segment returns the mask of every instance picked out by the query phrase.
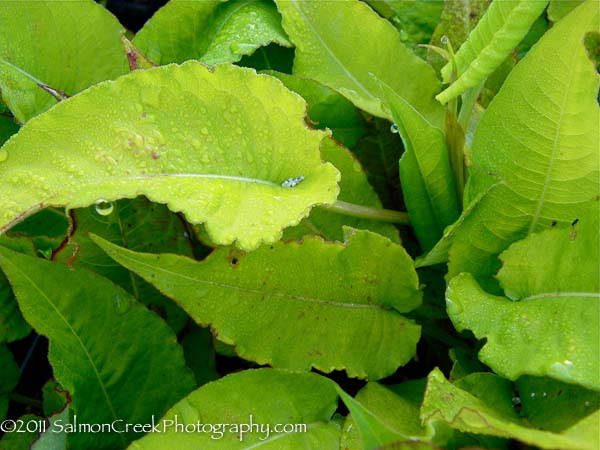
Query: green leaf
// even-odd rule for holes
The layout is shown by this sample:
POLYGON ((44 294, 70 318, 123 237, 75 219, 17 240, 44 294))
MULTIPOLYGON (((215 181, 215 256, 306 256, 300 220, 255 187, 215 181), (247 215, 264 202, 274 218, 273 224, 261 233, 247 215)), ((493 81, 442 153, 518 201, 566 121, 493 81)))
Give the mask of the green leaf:
MULTIPOLYGON (((459 1, 447 0, 443 2, 444 8, 441 14, 440 20, 431 38, 430 44, 437 47, 442 46, 442 37, 445 36, 452 45, 454 49, 458 49, 467 39, 471 31, 475 28, 491 2, 491 0, 463 0, 459 1)), ((427 60, 438 72, 448 62, 429 48, 427 60)))
POLYGON ((468 39, 460 48, 456 54, 453 62, 448 62, 441 72, 445 83, 450 83, 454 65, 458 71, 457 79, 446 89, 435 97, 443 104, 457 97, 469 89, 476 86, 487 78, 506 58, 513 49, 525 36, 531 26, 546 8, 549 0, 517 0, 507 1, 494 0, 475 28, 471 32, 468 39))
POLYGON ((15 362, 11 352, 3 343, 0 347, 0 366, 2 369, 0 372, 0 421, 4 420, 8 411, 9 401, 9 395, 16 386, 19 381, 20 375, 19 369, 15 362))
POLYGON ((556 24, 514 69, 485 113, 477 129, 471 154, 470 176, 465 193, 465 206, 477 199, 485 190, 489 189, 472 213, 458 220, 463 222, 454 230, 454 237, 450 252, 449 277, 470 271, 481 283, 498 270, 499 266, 496 256, 512 243, 530 234, 550 227, 552 223, 568 224, 584 212, 588 201, 599 194, 600 154, 598 150, 600 116, 596 97, 598 90, 598 75, 583 46, 583 37, 587 29, 598 26, 598 2, 590 1, 556 24), (498 185, 490 189, 495 179, 498 185))
POLYGON ((24 2, 5 1, 0 4, 0 88, 3 100, 9 107, 16 118, 22 123, 46 110, 56 103, 56 99, 38 86, 38 82, 71 95, 101 81, 115 78, 127 71, 126 59, 120 37, 125 31, 116 19, 104 8, 91 0, 73 2, 30 1, 24 2))
POLYGON ((576 425, 559 434, 530 427, 512 410, 507 409, 506 402, 507 388, 502 379, 489 374, 478 374, 470 375, 472 381, 479 385, 479 394, 472 394, 448 382, 439 370, 435 369, 429 376, 424 402, 421 411, 421 418, 426 423, 436 423, 443 422, 460 431, 510 438, 545 449, 584 450, 592 450, 598 448, 598 426, 600 417, 598 411, 584 419, 576 425), (495 396, 505 399, 503 408, 490 401, 495 396))
POLYGON ((339 450, 340 425, 330 420, 337 406, 337 395, 332 381, 312 373, 296 373, 271 369, 256 369, 226 376, 219 380, 208 384, 193 392, 169 410, 160 422, 160 426, 169 425, 164 432, 151 433, 130 445, 129 450, 162 450, 175 447, 179 450, 236 450, 255 448, 274 450, 339 450), (183 433, 175 431, 174 420, 182 425, 213 424, 212 431, 183 433), (295 424, 306 424, 306 432, 281 432, 274 427, 288 424, 288 429, 295 424), (218 424, 227 424, 219 428, 218 424))
MULTIPOLYGON (((185 366, 182 352, 172 332, 161 320, 132 298, 124 291, 98 275, 82 270, 71 270, 61 265, 19 254, 0 247, 0 265, 10 281, 24 316, 37 332, 47 337, 50 342, 48 358, 53 368, 55 378, 71 395, 73 409, 81 423, 109 423, 118 420, 135 423, 147 423, 152 414, 162 414, 167 408, 193 388, 193 377, 185 366)), ((75 448, 91 448, 100 446, 107 448, 122 446, 137 436, 133 432, 104 434, 74 433, 69 435, 70 444, 75 448)))
MULTIPOLYGON (((359 229, 366 229, 380 234, 399 244, 400 240, 398 229, 391 224, 375 220, 364 219, 348 216, 317 207, 312 210, 310 216, 302 221, 299 225, 286 229, 283 234, 284 239, 294 238, 299 239, 306 235, 319 235, 330 241, 344 241, 343 227, 348 226, 359 229)), ((339 145, 332 139, 327 138, 321 143, 321 151, 323 159, 333 164, 341 173, 339 200, 370 207, 381 208, 381 203, 376 193, 368 181, 361 165, 347 149, 339 145)))
POLYGON ((187 315, 170 300, 161 295, 155 288, 116 263, 90 240, 89 233, 94 233, 116 244, 136 251, 157 253, 169 251, 188 256, 193 255, 189 236, 183 221, 170 211, 163 205, 153 203, 142 197, 131 200, 128 199, 106 204, 103 210, 99 205, 72 211, 75 231, 59 252, 54 254, 53 260, 77 268, 85 268, 109 279, 125 289, 131 295, 165 318, 168 323, 177 334, 188 320, 187 315))
POLYGON ((48 418, 45 431, 41 433, 36 441, 31 445, 31 450, 65 450, 69 448, 67 441, 68 434, 61 432, 61 428, 70 423, 69 416, 69 408, 68 405, 60 411, 48 418))
POLYGON ((36 424, 31 424, 29 425, 31 429, 40 429, 40 424, 46 421, 43 418, 32 414, 27 414, 22 416, 17 419, 23 421, 22 429, 26 432, 8 432, 3 435, 0 441, 0 448, 3 450, 30 450, 33 443, 37 439, 38 433, 36 432, 27 432, 28 422, 36 422, 36 424))
POLYGON ((300 97, 291 93, 272 77, 256 75, 255 71, 222 64, 211 71, 200 63, 190 62, 180 66, 174 65, 131 73, 114 82, 104 83, 62 102, 47 113, 30 122, 0 150, 6 157, 0 165, 0 188, 6 196, 0 202, 0 232, 45 206, 86 207, 100 200, 107 202, 143 194, 153 201, 167 204, 172 211, 182 211, 191 223, 206 222, 207 231, 214 242, 223 245, 235 242, 243 249, 254 249, 262 242, 274 242, 280 238, 282 228, 299 222, 314 204, 330 204, 336 199, 338 173, 333 166, 320 162, 319 143, 327 133, 308 129, 304 123, 305 103, 300 97), (304 177, 295 187, 284 187, 286 180, 304 177), (28 190, 22 189, 24 181, 28 183, 28 190))
POLYGON ((386 208, 393 209, 404 209, 402 199, 399 178, 399 167, 398 162, 401 155, 403 146, 399 135, 393 131, 388 120, 374 118, 369 124, 368 134, 358 141, 357 145, 352 150, 365 170, 369 182, 375 189, 386 208))
POLYGON ((508 299, 491 295, 482 290, 470 274, 462 274, 452 279, 446 296, 449 316, 458 330, 471 329, 477 338, 486 338, 487 342, 479 353, 479 358, 499 374, 513 380, 524 374, 547 376, 571 383, 577 383, 592 389, 600 390, 600 362, 597 357, 600 352, 600 282, 597 263, 600 259, 598 208, 597 203, 572 229, 548 229, 514 244, 500 256, 504 266, 497 275, 508 299))
POLYGON ((405 152, 400 160, 400 179, 405 202, 411 219, 411 224, 424 251, 430 250, 442 236, 445 228, 450 225, 458 218, 459 214, 455 185, 443 132, 434 126, 408 103, 383 82, 381 88, 388 107, 389 107, 404 143, 405 152))
POLYGON ((385 0, 385 3, 389 5, 395 14, 388 19, 394 24, 398 30, 403 43, 421 56, 425 56, 425 51, 415 47, 419 44, 428 44, 439 20, 444 7, 444 2, 440 0, 385 0))
POLYGON ((135 37, 133 42, 143 54, 156 64, 179 63, 192 59, 197 59, 209 65, 239 61, 242 56, 251 54, 258 48, 273 43, 288 47, 292 46, 281 26, 281 19, 273 3, 259 0, 201 1, 171 0, 168 4, 159 10, 144 26, 135 37))
POLYGON ((350 149, 354 147, 359 139, 366 134, 366 126, 363 117, 351 102, 333 90, 313 80, 277 72, 269 71, 268 74, 280 79, 287 88, 299 94, 306 100, 308 107, 308 116, 310 121, 316 128, 321 129, 330 128, 335 139, 350 149))
POLYGON ((575 385, 566 384, 547 378, 523 376, 515 382, 518 389, 521 403, 521 410, 520 415, 534 427, 558 433, 571 427, 600 408, 600 394, 575 385))
POLYGON ((19 126, 16 124, 11 116, 0 113, 0 146, 14 134, 19 130, 19 126))
POLYGON ((153 284, 179 304, 200 326, 211 325, 222 342, 236 345, 236 351, 241 357, 276 367, 303 370, 313 367, 325 372, 345 369, 350 377, 378 379, 391 374, 413 356, 421 328, 398 313, 411 311, 421 303, 421 293, 412 261, 402 247, 376 234, 365 231, 348 229, 346 243, 327 243, 316 237, 306 237, 303 242, 278 243, 247 254, 236 252, 229 248, 219 249, 203 262, 197 262, 180 256, 140 254, 115 246, 96 237, 94 241, 118 262, 153 284))
POLYGON ((371 74, 386 83, 433 123, 440 123, 443 119, 443 109, 434 101, 433 96, 439 89, 439 84, 432 69, 403 45, 398 32, 389 22, 379 16, 365 4, 357 0, 348 0, 332 2, 310 2, 295 0, 276 1, 283 18, 283 25, 296 47, 296 55, 294 63, 294 74, 312 78, 338 91, 360 108, 376 116, 390 118, 390 113, 383 108, 380 100, 378 83, 371 74))
POLYGON ((435 432, 432 427, 422 427, 419 418, 419 410, 423 397, 425 386, 424 380, 413 380, 398 385, 386 386, 373 382, 367 384, 364 388, 360 390, 355 399, 338 390, 339 394, 351 413, 344 425, 342 439, 342 445, 345 449, 350 444, 353 449, 361 448, 373 449, 385 444, 403 440, 411 440, 430 441, 435 432), (362 441, 363 446, 352 446, 352 441, 356 442, 356 435, 362 436, 358 441, 362 441))
POLYGON ((556 22, 565 16, 574 9, 586 0, 550 0, 549 6, 547 12, 548 17, 552 22, 556 22))

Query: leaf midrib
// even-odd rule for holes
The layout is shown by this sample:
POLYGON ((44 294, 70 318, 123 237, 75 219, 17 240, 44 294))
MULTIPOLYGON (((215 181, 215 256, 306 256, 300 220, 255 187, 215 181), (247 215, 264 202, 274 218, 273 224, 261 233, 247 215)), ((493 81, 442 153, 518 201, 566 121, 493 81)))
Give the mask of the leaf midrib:
MULTIPOLYGON (((99 374, 99 371, 88 350, 79 336, 65 317, 57 307, 38 285, 24 272, 10 260, 0 255, 3 260, 14 267, 14 269, 20 273, 22 277, 26 279, 30 284, 52 308, 60 319, 61 319, 80 345, 92 367, 97 380, 105 399, 114 420, 118 420, 119 418, 116 413, 105 386, 99 374)), ((126 445, 126 441, 121 433, 120 438, 124 446, 126 445)))
MULTIPOLYGON (((249 294, 253 294, 276 297, 323 305, 335 306, 343 308, 369 309, 393 312, 392 308, 387 306, 370 304, 344 303, 327 300, 284 293, 248 288, 222 283, 201 279, 185 275, 181 273, 171 271, 145 262, 122 253, 119 253, 117 258, 127 260, 149 269, 155 272, 160 272, 187 280, 212 286, 219 288, 228 289, 249 294)), ((115 253, 113 250, 111 253, 115 253)))
POLYGON ((590 298, 596 298, 600 300, 600 293, 594 292, 543 292, 545 293, 534 294, 521 299, 518 301, 524 301, 537 299, 544 298, 556 298, 567 297, 590 298))

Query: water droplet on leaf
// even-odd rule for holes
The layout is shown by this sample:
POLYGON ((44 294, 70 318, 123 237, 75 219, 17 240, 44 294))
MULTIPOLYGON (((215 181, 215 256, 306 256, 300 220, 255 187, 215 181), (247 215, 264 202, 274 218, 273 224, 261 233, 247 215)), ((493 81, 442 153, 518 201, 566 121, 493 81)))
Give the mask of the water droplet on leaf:
POLYGON ((395 123, 393 123, 390 128, 390 131, 395 134, 399 133, 399 128, 397 124, 395 123))
POLYGON ((131 301, 128 299, 122 299, 119 294, 114 296, 114 301, 113 301, 116 312, 120 315, 124 314, 130 309, 131 305, 131 301))
POLYGON ((107 202, 107 201, 103 199, 99 199, 98 201, 97 199, 95 206, 95 210, 98 214, 102 216, 106 216, 110 215, 113 211, 114 210, 114 206, 112 202, 107 202))

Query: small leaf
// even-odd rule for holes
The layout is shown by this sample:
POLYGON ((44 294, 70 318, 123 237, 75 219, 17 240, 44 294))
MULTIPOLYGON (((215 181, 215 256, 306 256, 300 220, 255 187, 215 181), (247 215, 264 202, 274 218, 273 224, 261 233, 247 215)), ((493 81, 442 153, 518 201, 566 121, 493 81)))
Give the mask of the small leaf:
POLYGON ((18 120, 23 123, 56 103, 56 99, 38 86, 38 82, 72 95, 100 81, 116 78, 126 71, 126 59, 120 39, 125 30, 107 10, 92 0, 73 2, 28 1, 20 2, 5 1, 0 3, 0 87, 2 97, 18 120))
POLYGON ((441 71, 444 82, 448 83, 451 79, 453 64, 458 68, 458 78, 451 85, 435 97, 443 104, 459 96, 464 92, 485 80, 506 58, 513 49, 525 36, 531 26, 544 10, 549 0, 514 0, 510 1, 500 0, 494 0, 467 40, 455 55, 454 63, 449 62, 441 71))
POLYGON ((239 61, 242 56, 251 54, 258 48, 273 43, 288 47, 292 46, 281 26, 281 19, 274 5, 270 2, 253 0, 211 1, 201 1, 171 0, 168 4, 159 10, 144 26, 134 38, 133 43, 152 61, 160 65, 176 62, 181 63, 187 60, 195 59, 212 66, 216 64, 239 61))
POLYGON ((59 104, 46 114, 29 123, 1 149, 8 156, 0 165, 0 188, 5 195, 0 202, 0 232, 41 208, 51 205, 77 208, 143 194, 153 201, 167 204, 172 211, 182 211, 191 223, 206 222, 207 231, 214 242, 223 245, 236 241, 242 249, 254 249, 262 242, 274 242, 280 238, 282 228, 299 222, 314 204, 330 204, 336 199, 338 173, 333 166, 320 162, 319 143, 327 133, 308 129, 304 123, 305 103, 296 95, 291 93, 272 77, 260 76, 250 69, 221 65, 210 71, 196 61, 179 66, 174 65, 130 73, 114 82, 101 84, 59 104), (293 188, 281 187, 287 179, 303 176, 303 182, 293 188), (26 181, 28 189, 21 189, 26 181))
POLYGON ((325 372, 345 369, 349 376, 376 379, 389 375, 413 356, 421 328, 398 313, 411 311, 421 303, 421 293, 412 261, 402 247, 374 233, 348 229, 346 244, 328 243, 317 237, 306 237, 303 242, 278 243, 246 254, 228 248, 218 250, 201 263, 180 256, 140 254, 113 245, 96 237, 92 237, 112 258, 153 284, 165 294, 177 301, 200 326, 210 325, 223 343, 234 344, 240 357, 276 367, 303 370, 313 367, 325 372))
POLYGON ((442 236, 445 228, 453 223, 459 215, 456 191, 443 132, 430 123, 407 102, 393 91, 388 85, 381 83, 382 95, 391 111, 404 143, 405 152, 400 160, 400 179, 404 197, 414 230, 424 251, 430 250, 442 236))
POLYGON ((460 431, 515 439, 524 443, 545 449, 584 450, 593 450, 598 448, 598 425, 600 417, 597 411, 574 426, 559 434, 530 427, 512 409, 500 408, 489 400, 491 396, 498 395, 506 399, 507 388, 504 380, 489 374, 474 374, 469 376, 479 387, 479 394, 473 394, 454 385, 447 381, 438 368, 429 374, 427 387, 421 413, 421 417, 424 422, 433 424, 443 422, 460 431))
POLYGON ((514 244, 500 256, 504 266, 497 275, 508 299, 491 295, 482 290, 470 274, 462 274, 451 280, 446 296, 449 316, 458 330, 469 329, 479 338, 487 341, 479 353, 479 358, 499 374, 513 380, 524 374, 546 376, 570 383, 576 383, 591 389, 600 390, 600 362, 597 356, 600 352, 600 290, 597 264, 600 259, 598 208, 597 204, 571 229, 549 229, 514 244))
MULTIPOLYGON (((147 423, 153 414, 162 414, 167 408, 193 388, 193 377, 184 364, 183 355, 174 335, 162 321, 122 290, 105 279, 84 270, 71 270, 61 265, 19 254, 0 246, 0 265, 10 281, 24 316, 37 332, 48 337, 50 344, 48 357, 56 379, 71 395, 73 409, 81 423, 111 423, 116 420, 134 423, 147 423)), ((138 435, 131 432, 106 434, 75 433, 68 435, 72 448, 121 447, 138 435)))
POLYGON ((256 448, 279 450, 339 450, 340 425, 330 420, 337 406, 337 395, 332 381, 312 373, 297 373, 271 369, 256 369, 229 375, 208 384, 193 392, 174 406, 159 422, 160 432, 151 433, 130 445, 129 450, 163 450, 171 447, 180 450, 238 450, 256 448), (213 431, 184 433, 175 431, 174 420, 183 425, 213 424, 213 431), (296 424, 306 425, 306 432, 282 432, 274 427, 285 425, 289 428, 296 424), (172 425, 163 432, 163 424, 172 425), (218 424, 229 424, 218 429, 218 424))
POLYGON ((294 0, 277 1, 277 6, 283 17, 283 25, 296 47, 296 55, 294 63, 294 74, 312 78, 338 91, 360 108, 376 116, 390 118, 390 114, 382 106, 379 96, 379 86, 371 74, 386 83, 422 114, 437 124, 443 120, 443 109, 432 99, 439 87, 438 82, 432 69, 402 44, 399 34, 389 22, 379 16, 365 4, 357 0, 310 2, 294 0))

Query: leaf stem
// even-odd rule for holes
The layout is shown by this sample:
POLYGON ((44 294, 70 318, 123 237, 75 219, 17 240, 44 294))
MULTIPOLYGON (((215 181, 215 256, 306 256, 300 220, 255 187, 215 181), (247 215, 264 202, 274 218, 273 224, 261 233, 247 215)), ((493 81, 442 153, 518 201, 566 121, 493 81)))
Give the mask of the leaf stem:
POLYGON ((408 213, 399 211, 371 207, 354 204, 338 200, 332 205, 324 207, 333 212, 349 216, 380 221, 409 225, 410 222, 408 213))

